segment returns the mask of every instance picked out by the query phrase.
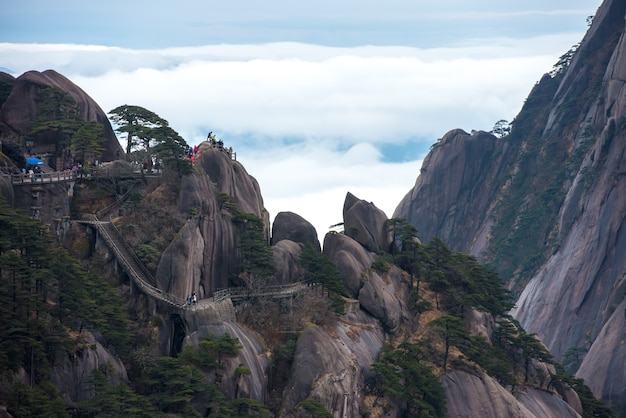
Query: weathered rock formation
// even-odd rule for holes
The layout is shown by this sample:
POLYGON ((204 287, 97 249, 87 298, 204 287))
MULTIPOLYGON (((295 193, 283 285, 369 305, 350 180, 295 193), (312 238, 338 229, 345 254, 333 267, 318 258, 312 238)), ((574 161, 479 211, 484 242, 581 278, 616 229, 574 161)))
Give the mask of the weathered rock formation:
POLYGON ((447 373, 442 380, 447 397, 447 408, 446 417, 477 416, 484 418, 514 417, 519 418, 554 417, 569 417, 576 418, 582 416, 563 400, 545 391, 529 388, 516 397, 497 383, 494 379, 483 373, 470 374, 470 373, 458 370, 447 373))
POLYGON ((287 239, 283 239, 272 246, 273 255, 274 273, 270 285, 283 285, 291 283, 295 283, 304 280, 304 270, 299 261, 300 255, 302 250, 301 245, 293 241, 287 239))
POLYGON ((236 251, 236 238, 235 227, 231 221, 233 214, 224 208, 225 197, 233 198, 237 209, 242 212, 254 214, 264 222, 266 236, 269 243, 269 214, 264 208, 259 186, 255 179, 247 173, 241 164, 233 160, 223 151, 213 147, 208 141, 199 146, 199 155, 195 164, 196 169, 194 174, 183 178, 180 186, 178 208, 181 214, 187 214, 189 219, 176 238, 168 247, 162 256, 157 269, 156 278, 160 288, 184 300, 193 291, 198 292, 200 298, 210 297, 215 290, 230 287, 229 277, 235 273, 236 251))
POLYGON ((391 270, 381 275, 375 271, 368 271, 364 279, 364 283, 359 293, 358 298, 361 308, 382 322, 386 331, 390 333, 395 333, 403 323, 408 324, 410 320, 410 310, 408 306, 409 292, 408 283, 402 280, 402 271, 395 266, 391 270))
POLYGON ((71 404, 85 400, 93 395, 89 382, 93 371, 107 364, 111 367, 109 378, 111 383, 115 385, 128 381, 127 373, 123 363, 119 358, 101 345, 90 332, 83 330, 81 336, 83 343, 81 348, 71 353, 58 350, 51 375, 51 381, 65 400, 71 404))
POLYGON ((568 67, 557 68, 555 73, 545 76, 534 88, 514 123, 511 134, 501 140, 480 132, 470 136, 458 130, 447 133, 426 159, 415 186, 396 209, 394 216, 405 217, 415 224, 422 238, 441 237, 454 250, 468 252, 494 264, 519 297, 513 313, 527 331, 537 333, 559 361, 570 348, 590 348, 577 375, 585 379, 596 395, 610 401, 616 407, 626 404, 626 376, 623 328, 625 311, 624 294, 626 287, 626 235, 624 226, 626 218, 626 128, 626 73, 625 2, 606 0, 599 9, 590 28, 568 67))
POLYGON ((370 266, 375 259, 376 255, 366 250, 357 242, 346 235, 329 233, 325 236, 324 243, 324 253, 327 254, 336 266, 343 280, 346 290, 346 296, 356 299, 363 284, 363 274, 366 268, 370 266))
POLYGON ((372 203, 357 198, 348 192, 345 200, 343 209, 344 227, 345 234, 364 246, 368 250, 377 253, 388 250, 391 242, 391 236, 385 225, 387 217, 383 211, 379 209, 372 203))
POLYGON ((443 239, 455 250, 475 254, 485 246, 491 223, 489 219, 491 198, 498 190, 498 185, 494 185, 494 178, 499 174, 497 168, 502 157, 502 151, 496 151, 498 146, 506 148, 506 144, 498 144, 496 137, 488 133, 480 131, 471 135, 460 129, 455 129, 445 134, 424 159, 420 173, 413 188, 401 201, 392 216, 405 218, 417 227, 420 239, 426 242, 437 236, 443 239))
POLYGON ((385 339, 385 334, 376 320, 362 313, 347 315, 335 325, 332 334, 318 326, 312 327, 302 333, 299 339, 290 380, 285 391, 282 416, 295 418, 294 409, 296 405, 309 397, 322 403, 328 411, 334 411, 334 416, 349 417, 361 417, 362 406, 366 376, 371 375, 371 365, 378 357, 385 339))
POLYGON ((292 212, 281 212, 276 215, 272 228, 272 237, 271 241, 272 245, 278 244, 281 240, 286 239, 306 245, 307 244, 313 245, 318 251, 321 249, 316 230, 313 225, 299 215, 292 212))
MULTIPOLYGON (((45 134, 31 134, 32 125, 43 112, 41 94, 42 90, 49 87, 55 87, 67 93, 77 103, 78 115, 87 121, 96 121, 102 123, 104 127, 103 135, 107 140, 104 145, 103 160, 108 161, 114 160, 117 154, 123 151, 113 131, 106 114, 92 98, 67 78, 53 70, 47 70, 43 72, 30 71, 23 74, 13 81, 11 92, 1 105, 0 110, 0 140, 19 144, 26 152, 27 148, 25 141, 33 142, 31 149, 33 154, 50 154, 49 165, 54 168, 56 163, 55 158, 60 156, 62 150, 58 144, 50 144, 50 138, 45 134)), ((4 85, 11 85, 7 74, 3 74, 2 80, 4 85)))
POLYGON ((218 336, 226 334, 239 340, 243 348, 236 357, 226 359, 220 384, 220 389, 227 399, 234 399, 238 397, 253 399, 263 403, 266 399, 266 393, 268 381, 269 362, 261 342, 242 327, 236 323, 227 322, 213 323, 196 319, 192 319, 197 323, 197 329, 187 337, 187 343, 197 345, 202 337, 206 335, 218 336), (239 376, 236 372, 236 368, 245 368, 250 370, 250 374, 239 376))

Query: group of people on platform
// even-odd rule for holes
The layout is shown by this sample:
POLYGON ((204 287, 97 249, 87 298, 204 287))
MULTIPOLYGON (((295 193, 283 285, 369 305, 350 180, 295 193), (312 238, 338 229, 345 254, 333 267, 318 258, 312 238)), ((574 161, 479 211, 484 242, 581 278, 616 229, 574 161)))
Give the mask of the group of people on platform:
POLYGON ((38 165, 29 165, 25 168, 21 168, 22 175, 26 178, 30 178, 36 180, 42 177, 42 168, 38 165))
POLYGON ((221 139, 217 139, 215 133, 214 135, 212 131, 208 133, 207 139, 208 143, 209 141, 213 147, 222 150, 228 154, 231 159, 232 159, 233 151, 232 147, 226 148, 225 149, 224 144, 221 139))
POLYGON ((192 294, 187 297, 187 304, 190 305, 196 305, 198 300, 197 292, 193 291, 192 294))

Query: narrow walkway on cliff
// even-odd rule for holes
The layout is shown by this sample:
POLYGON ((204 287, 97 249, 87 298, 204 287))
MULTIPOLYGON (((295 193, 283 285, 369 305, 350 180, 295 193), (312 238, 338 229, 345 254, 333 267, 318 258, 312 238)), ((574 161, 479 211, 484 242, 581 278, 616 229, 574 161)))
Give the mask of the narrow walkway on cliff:
POLYGON ((233 305, 233 301, 259 297, 280 298, 286 298, 310 290, 315 284, 300 282, 288 285, 270 286, 254 289, 237 287, 224 289, 215 292, 213 297, 199 300, 196 304, 190 304, 186 301, 155 287, 156 281, 124 240, 119 231, 111 222, 101 221, 94 215, 84 215, 84 219, 76 220, 76 222, 93 225, 109 247, 113 252, 116 258, 133 283, 145 294, 176 308, 193 310, 215 308, 222 320, 236 322, 233 305))
POLYGON ((123 239, 115 226, 110 222, 99 221, 94 214, 90 219, 80 220, 76 222, 94 225, 102 238, 112 250, 117 260, 133 282, 142 292, 156 299, 178 308, 184 308, 186 304, 185 301, 159 289, 152 284, 157 282, 139 260, 123 239))

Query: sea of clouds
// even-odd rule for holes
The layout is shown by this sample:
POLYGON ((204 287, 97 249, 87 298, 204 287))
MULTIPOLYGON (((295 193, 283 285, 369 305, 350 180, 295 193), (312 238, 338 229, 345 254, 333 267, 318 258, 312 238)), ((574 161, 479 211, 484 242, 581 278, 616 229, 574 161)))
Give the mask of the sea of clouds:
POLYGON ((0 65, 16 77, 26 71, 53 69, 66 76, 93 97, 105 112, 123 104, 140 105, 159 114, 192 145, 199 144, 211 130, 237 153, 237 158, 259 182, 266 206, 272 218, 280 211, 291 211, 301 215, 315 226, 322 240, 330 225, 341 222, 343 202, 347 191, 374 204, 390 216, 401 199, 414 184, 423 158, 433 143, 451 129, 490 130, 499 119, 513 120, 533 86, 580 35, 562 34, 524 39, 473 39, 453 47, 424 49, 392 46, 332 47, 289 42, 248 45, 221 45, 145 50, 74 44, 22 44, 0 43, 0 65))

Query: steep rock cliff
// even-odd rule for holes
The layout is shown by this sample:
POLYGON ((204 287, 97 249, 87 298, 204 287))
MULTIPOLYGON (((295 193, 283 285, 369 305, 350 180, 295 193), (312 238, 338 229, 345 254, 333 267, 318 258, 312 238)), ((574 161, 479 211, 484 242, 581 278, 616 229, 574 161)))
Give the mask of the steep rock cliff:
POLYGON ((187 214, 189 219, 178 235, 163 253, 157 269, 156 277, 160 288, 183 299, 196 290, 201 298, 209 297, 217 289, 229 287, 229 277, 234 273, 237 252, 235 227, 231 221, 233 214, 224 208, 224 198, 229 197, 234 199, 236 209, 242 212, 251 213, 263 220, 265 227, 265 235, 269 243, 269 214, 264 208, 259 186, 255 179, 247 173, 241 164, 231 159, 228 154, 214 147, 207 141, 199 146, 199 156, 196 160, 194 174, 181 179, 178 208, 181 214, 187 214))
POLYGON ((77 403, 94 395, 89 382, 93 371, 107 364, 111 367, 109 377, 111 383, 115 385, 127 381, 127 374, 125 366, 119 358, 100 344, 89 331, 84 330, 80 333, 84 343, 81 348, 71 353, 64 351, 57 351, 54 366, 51 375, 51 381, 65 400, 70 403, 77 403))
POLYGON ((569 65, 546 76, 533 88, 508 137, 496 139, 479 133, 471 136, 453 130, 429 153, 415 186, 396 209, 394 216, 405 217, 415 224, 422 238, 442 237, 455 250, 469 252, 491 263, 519 296, 513 314, 529 332, 536 332, 559 361, 571 348, 590 348, 577 375, 585 379, 596 394, 616 406, 626 403, 624 395, 625 368, 610 365, 624 364, 623 333, 615 325, 623 323, 626 262, 622 255, 626 249, 626 236, 624 232, 626 184, 625 172, 626 114, 626 42, 624 38, 625 2, 606 0, 599 9, 589 30, 569 65))
POLYGON ((479 249, 484 245, 489 226, 488 216, 490 203, 489 199, 497 190, 491 169, 498 166, 498 161, 502 159, 502 152, 498 149, 497 138, 488 133, 480 131, 471 135, 460 129, 449 131, 435 146, 425 159, 414 187, 400 202, 394 213, 393 217, 403 217, 417 227, 420 239, 426 242, 437 236, 449 242, 452 249, 473 253, 474 248, 479 249), (482 214, 478 218, 475 214, 482 214))

